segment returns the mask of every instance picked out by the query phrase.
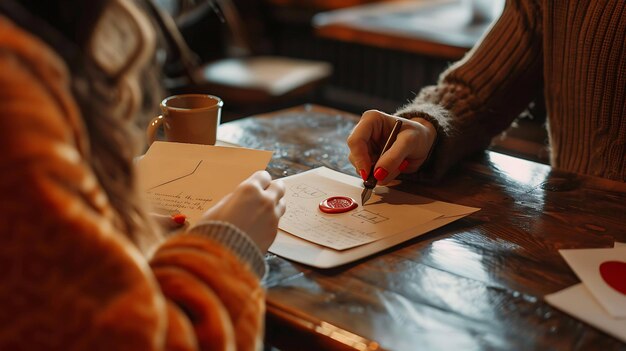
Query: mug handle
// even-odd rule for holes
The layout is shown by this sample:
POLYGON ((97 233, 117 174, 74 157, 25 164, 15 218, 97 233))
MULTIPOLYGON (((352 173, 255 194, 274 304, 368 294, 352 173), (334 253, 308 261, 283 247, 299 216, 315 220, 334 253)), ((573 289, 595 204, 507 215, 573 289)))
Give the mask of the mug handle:
POLYGON ((147 127, 146 134, 148 145, 149 147, 156 139, 157 132, 159 128, 163 123, 163 117, 164 116, 160 115, 158 116, 153 118, 150 122, 147 127))

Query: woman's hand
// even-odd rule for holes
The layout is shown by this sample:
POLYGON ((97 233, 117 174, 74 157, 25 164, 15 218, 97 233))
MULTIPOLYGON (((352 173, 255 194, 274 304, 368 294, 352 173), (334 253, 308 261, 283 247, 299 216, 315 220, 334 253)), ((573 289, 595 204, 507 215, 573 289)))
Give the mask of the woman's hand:
POLYGON ((224 198, 204 214, 203 219, 219 220, 231 223, 249 235, 263 253, 265 253, 275 238, 279 219, 285 213, 286 207, 284 198, 285 188, 282 182, 278 180, 273 182, 270 175, 265 171, 258 171, 239 185, 235 190, 224 198))
POLYGON ((369 110, 364 113, 347 140, 350 151, 349 159, 362 178, 366 181, 374 161, 376 165, 374 174, 379 184, 384 185, 394 179, 401 173, 411 173, 417 171, 428 156, 436 137, 436 131, 433 125, 423 118, 416 118, 412 120, 403 120, 403 124, 395 142, 380 159, 376 160, 389 136, 396 120, 400 118, 375 110, 369 110))

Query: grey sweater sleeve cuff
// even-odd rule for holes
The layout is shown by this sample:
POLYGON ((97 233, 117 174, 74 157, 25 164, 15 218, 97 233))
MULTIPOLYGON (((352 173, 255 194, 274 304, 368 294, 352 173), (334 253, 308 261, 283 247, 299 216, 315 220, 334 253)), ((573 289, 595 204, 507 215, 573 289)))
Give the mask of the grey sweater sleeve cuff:
POLYGON ((247 263, 252 271, 262 280, 265 276, 267 270, 264 256, 257 246, 247 234, 229 222, 210 220, 212 221, 204 221, 189 229, 186 233, 193 234, 199 234, 211 239, 219 243, 229 249, 243 261, 247 263))

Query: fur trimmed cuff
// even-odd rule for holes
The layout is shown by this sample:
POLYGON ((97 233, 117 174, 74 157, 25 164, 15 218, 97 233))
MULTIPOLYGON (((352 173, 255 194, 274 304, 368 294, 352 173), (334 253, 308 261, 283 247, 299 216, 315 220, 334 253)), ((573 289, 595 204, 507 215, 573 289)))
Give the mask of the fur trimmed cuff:
POLYGON ((436 131, 436 137, 423 164, 413 178, 430 183, 436 183, 440 179, 447 169, 441 165, 441 159, 446 157, 438 152, 443 142, 454 133, 450 120, 449 112, 440 105, 422 101, 418 97, 413 102, 405 105, 394 113, 399 117, 411 120, 417 118, 421 118, 431 123, 434 127, 436 131))
POLYGON ((396 115, 407 119, 418 118, 422 118, 433 124, 438 134, 446 135, 450 133, 451 127, 449 120, 449 112, 441 106, 430 103, 418 103, 414 102, 404 106, 394 113, 396 115))

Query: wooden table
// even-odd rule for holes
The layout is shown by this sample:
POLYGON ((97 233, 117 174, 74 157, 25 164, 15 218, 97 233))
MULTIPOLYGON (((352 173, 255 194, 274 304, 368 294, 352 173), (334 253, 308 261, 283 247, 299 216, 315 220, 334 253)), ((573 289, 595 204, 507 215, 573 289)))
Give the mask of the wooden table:
POLYGON ((502 5, 500 0, 482 1, 472 0, 476 4, 473 8, 470 1, 450 0, 405 0, 403 1, 391 1, 352 7, 323 13, 314 17, 314 25, 318 35, 336 40, 356 43, 440 58, 454 60, 460 59, 480 38, 495 18, 499 17, 502 5))
MULTIPOLYGON (((611 248, 614 241, 626 242, 626 184, 559 171, 544 165, 487 151, 462 164, 437 186, 427 186, 405 181, 400 189, 436 199, 483 208, 475 214, 356 263, 330 270, 313 269, 272 255, 268 259, 270 269, 267 300, 267 342, 283 350, 372 350, 383 349, 396 350, 439 349, 454 350, 487 349, 521 350, 525 349, 600 350, 625 349, 623 343, 553 308, 543 301, 543 296, 579 282, 558 253, 561 248, 611 248)), ((249 147, 276 151, 268 169, 278 179, 322 165, 351 175, 355 173, 347 158, 346 138, 357 120, 356 116, 331 109, 309 105, 228 123, 221 126, 220 139, 249 147)))

